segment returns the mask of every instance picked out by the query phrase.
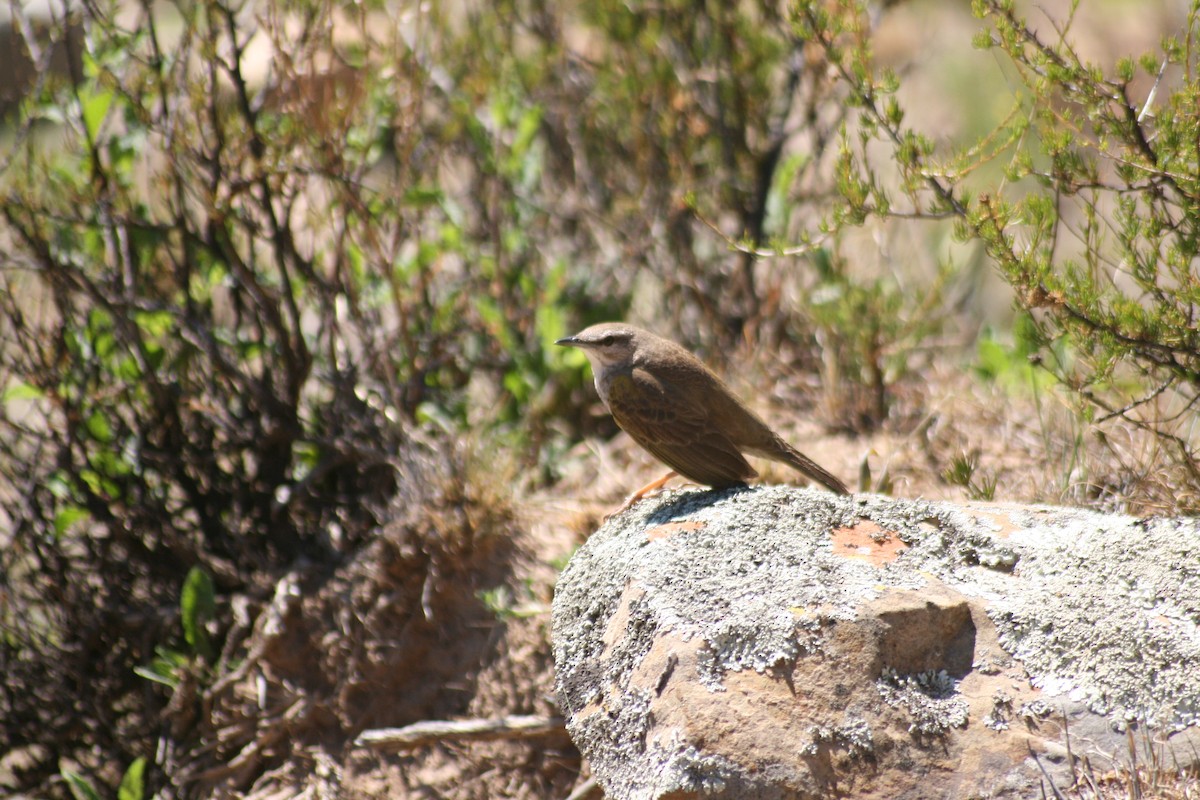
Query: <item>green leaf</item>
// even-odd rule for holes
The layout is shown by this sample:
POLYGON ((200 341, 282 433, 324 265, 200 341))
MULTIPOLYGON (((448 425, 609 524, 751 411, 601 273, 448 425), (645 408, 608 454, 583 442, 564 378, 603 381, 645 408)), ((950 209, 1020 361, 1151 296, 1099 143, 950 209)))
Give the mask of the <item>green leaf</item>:
POLYGON ((68 505, 58 510, 55 515, 54 522, 55 531, 57 536, 61 537, 75 524, 86 519, 89 519, 91 515, 87 510, 81 507, 73 505, 68 505))
POLYGON ((567 335, 565 310, 560 306, 545 304, 538 306, 535 311, 536 328, 542 349, 546 351, 558 354, 567 349, 556 347, 554 343, 567 335))
POLYGON ((975 366, 975 373, 984 380, 995 381, 1002 375, 1006 373, 1010 365, 1008 354, 1000 343, 991 337, 978 340, 977 346, 977 358, 975 366))
POLYGON ((528 401, 530 393, 530 385, 525 374, 517 370, 511 370, 504 375, 503 380, 503 384, 505 388, 518 402, 523 404, 528 401))
POLYGON ((102 443, 110 443, 113 439, 113 431, 111 425, 104 414, 99 411, 91 413, 87 419, 85 425, 87 431, 93 440, 102 443))
POLYGON ((522 115, 517 125, 516 135, 511 146, 511 152, 514 157, 519 159, 528 152, 540 128, 543 116, 541 107, 535 106, 526 110, 522 115))
POLYGON ((101 800, 101 796, 88 780, 81 775, 67 768, 62 768, 61 773, 76 800, 101 800))
POLYGON ((95 469, 86 468, 79 470, 78 477, 84 484, 91 493, 103 497, 114 497, 118 491, 112 482, 107 480, 95 469))
POLYGON ((215 601, 213 584, 209 575, 201 567, 193 567, 186 577, 183 585, 181 599, 182 622, 184 630, 185 639, 195 653, 208 661, 212 655, 211 644, 204 626, 215 612, 215 601))
POLYGON ((45 393, 39 388, 23 381, 16 381, 7 386, 0 395, 0 403, 6 403, 17 401, 23 401, 41 399, 45 397, 45 393))
POLYGON ((179 674, 188 664, 189 658, 181 652, 160 646, 155 648, 156 655, 149 665, 135 667, 133 671, 137 675, 151 681, 173 688, 179 686, 179 674))
POLYGON ((293 444, 293 457, 295 464, 297 479, 301 479, 306 475, 320 462, 321 450, 315 443, 301 440, 293 444))
POLYGON ((132 762, 124 775, 118 788, 117 796, 118 800, 143 800, 145 792, 145 784, 144 777, 146 762, 145 757, 139 757, 132 762))
POLYGON ((444 194, 442 190, 436 186, 418 185, 409 188, 405 193, 403 199, 404 203, 411 206, 420 208, 433 206, 443 202, 444 194))
POLYGON ((160 310, 156 311, 142 311, 135 313, 133 317, 134 321, 139 328, 147 337, 157 339, 174 333, 175 325, 174 314, 170 311, 160 310))
POLYGON ((89 139, 95 141, 98 137, 99 131, 114 100, 114 95, 112 91, 103 90, 88 94, 81 95, 82 117, 89 139))
POLYGON ((502 308, 494 299, 486 296, 481 296, 475 299, 475 306, 478 314, 488 329, 500 343, 503 350, 508 353, 513 353, 517 346, 516 339, 509 327, 502 308))
POLYGON ((178 680, 172 676, 166 675, 162 675, 151 667, 136 666, 133 670, 135 674, 145 679, 173 688, 178 685, 178 680))
POLYGON ((1136 67, 1132 58, 1126 56, 1119 59, 1116 68, 1117 74, 1120 80, 1126 83, 1132 81, 1135 73, 1136 67))
POLYGON ((350 274, 356 283, 362 281, 366 274, 366 261, 365 256, 361 248, 353 242, 347 244, 346 251, 346 256, 350 274))

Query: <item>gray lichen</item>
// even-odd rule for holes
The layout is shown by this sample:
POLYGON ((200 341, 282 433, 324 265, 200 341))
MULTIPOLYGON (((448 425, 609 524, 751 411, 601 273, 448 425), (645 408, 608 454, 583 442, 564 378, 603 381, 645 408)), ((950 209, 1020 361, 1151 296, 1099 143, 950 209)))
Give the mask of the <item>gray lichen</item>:
POLYGON ((806 755, 815 756, 825 747, 842 747, 853 757, 859 757, 869 754, 874 746, 873 735, 869 724, 864 719, 851 717, 841 724, 834 726, 824 726, 814 725, 808 729, 809 743, 802 749, 806 755))
POLYGON ((967 724, 969 707, 966 701, 957 691, 957 683, 943 670, 911 674, 900 674, 886 667, 875 686, 883 700, 890 705, 905 710, 911 717, 910 732, 925 735, 942 735, 952 728, 963 727, 967 724))
MULTIPOLYGON (((1090 709, 1120 726, 1136 720, 1177 729, 1200 722, 1200 521, 1138 520, 1060 509, 974 509, 948 504, 872 497, 838 497, 780 486, 744 490, 668 492, 612 519, 580 549, 561 576, 554 603, 553 630, 557 695, 572 735, 597 769, 632 791, 619 797, 654 797, 677 788, 739 797, 738 770, 680 737, 679 730, 656 730, 649 711, 665 687, 675 680, 697 680, 712 693, 722 692, 730 673, 747 670, 784 676, 803 658, 821 658, 825 635, 858 618, 867 603, 894 589, 922 590, 934 579, 946 590, 977 600, 995 626, 1000 648, 969 654, 978 672, 992 675, 1023 667, 1048 699, 1012 709, 1012 700, 997 696, 984 722, 998 732, 1015 720, 1036 720, 1046 711, 1090 709), (908 546, 882 566, 834 552, 829 532, 867 520, 908 546), (685 643, 696 673, 680 677, 671 653, 661 676, 639 690, 631 679, 655 645, 663 641, 685 643)), ((876 683, 876 699, 906 712, 912 733, 937 737, 966 724, 968 706, 945 671, 910 675, 885 670, 876 683)), ((843 723, 813 725, 803 748, 843 747, 858 755, 873 747, 871 728, 848 715, 843 723)))
POLYGON ((1200 521, 1189 519, 1138 519, 1071 509, 1033 508, 1010 514, 1020 527, 1002 539, 992 523, 954 505, 899 502, 878 498, 866 502, 863 516, 898 531, 911 548, 891 570, 925 569, 962 594, 984 598, 1005 652, 1023 664, 1034 685, 1046 692, 1111 718, 1117 727, 1136 721, 1176 730, 1200 723, 1200 640, 1195 631, 1200 619, 1200 521))
POLYGON ((603 621, 611 617, 628 581, 644 590, 645 604, 633 610, 627 632, 603 660, 606 681, 621 683, 656 636, 670 631, 684 640, 698 639, 704 643, 700 657, 704 684, 720 692, 724 673, 746 669, 765 671, 793 661, 806 645, 813 645, 817 628, 793 611, 820 606, 837 618, 853 619, 856 604, 876 590, 873 569, 834 558, 825 539, 791 534, 794 529, 826 530, 855 521, 852 502, 831 503, 824 497, 779 487, 752 491, 706 492, 678 491, 618 517, 602 528, 572 560, 561 578, 555 602, 554 634, 556 669, 560 700, 569 713, 587 702, 592 676, 577 674, 605 651, 603 621), (643 539, 646 528, 682 520, 700 524, 696 529, 652 541, 643 539), (737 536, 737 529, 778 532, 773 536, 737 536), (578 624, 584 627, 564 637, 563 626, 578 624), (643 543, 631 552, 631 537, 641 538, 643 543))

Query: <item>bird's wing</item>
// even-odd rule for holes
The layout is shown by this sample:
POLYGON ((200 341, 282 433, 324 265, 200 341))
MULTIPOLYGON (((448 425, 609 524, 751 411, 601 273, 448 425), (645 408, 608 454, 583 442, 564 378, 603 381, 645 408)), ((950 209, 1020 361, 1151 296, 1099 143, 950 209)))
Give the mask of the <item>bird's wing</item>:
POLYGON ((755 471, 732 442, 709 422, 706 412, 692 400, 688 393, 665 385, 643 369, 635 368, 631 373, 614 376, 608 390, 608 405, 615 420, 640 445, 678 473, 695 482, 720 487, 738 484, 756 476, 755 471))

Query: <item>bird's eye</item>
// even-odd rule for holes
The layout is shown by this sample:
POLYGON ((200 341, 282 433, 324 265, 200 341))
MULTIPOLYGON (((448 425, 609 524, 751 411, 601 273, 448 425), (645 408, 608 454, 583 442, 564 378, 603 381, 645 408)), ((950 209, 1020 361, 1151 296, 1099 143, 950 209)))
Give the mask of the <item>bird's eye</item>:
POLYGON ((614 336, 610 334, 605 336, 601 340, 601 345, 605 347, 610 346, 614 343, 614 336))

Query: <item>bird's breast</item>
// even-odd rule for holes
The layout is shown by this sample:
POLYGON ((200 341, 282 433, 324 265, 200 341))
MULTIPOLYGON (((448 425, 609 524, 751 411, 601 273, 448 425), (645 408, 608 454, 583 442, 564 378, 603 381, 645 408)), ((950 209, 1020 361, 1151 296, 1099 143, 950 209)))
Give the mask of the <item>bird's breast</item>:
POLYGON ((624 371, 610 370, 596 376, 596 387, 599 395, 611 413, 615 402, 619 407, 622 402, 627 402, 637 393, 637 388, 630 374, 624 371))
POLYGON ((608 384, 599 373, 596 373, 594 381, 596 390, 605 406, 611 409, 609 399, 608 384))

